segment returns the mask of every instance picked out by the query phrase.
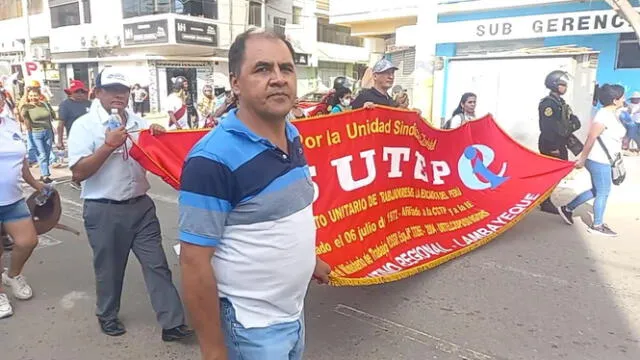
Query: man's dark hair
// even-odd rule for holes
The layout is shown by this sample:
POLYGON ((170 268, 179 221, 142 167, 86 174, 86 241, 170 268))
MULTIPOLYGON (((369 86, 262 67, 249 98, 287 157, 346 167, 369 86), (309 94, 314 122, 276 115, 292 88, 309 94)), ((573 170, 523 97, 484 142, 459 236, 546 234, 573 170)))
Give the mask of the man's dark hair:
POLYGON ((250 29, 237 36, 230 48, 228 56, 229 68, 229 73, 239 77, 246 50, 246 41, 252 37, 260 37, 270 39, 278 39, 285 43, 291 54, 293 59, 295 56, 295 52, 291 44, 283 35, 267 30, 262 30, 257 28, 255 29, 250 29))
POLYGON ((621 99, 624 95, 624 87, 620 85, 614 84, 604 84, 599 88, 598 93, 598 97, 600 102, 603 106, 607 106, 612 105, 615 100, 621 99))

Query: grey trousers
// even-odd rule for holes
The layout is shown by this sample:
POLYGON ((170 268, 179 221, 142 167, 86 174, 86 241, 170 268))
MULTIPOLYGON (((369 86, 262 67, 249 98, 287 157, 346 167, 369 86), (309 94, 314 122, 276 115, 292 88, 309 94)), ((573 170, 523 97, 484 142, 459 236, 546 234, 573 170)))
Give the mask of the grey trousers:
POLYGON ((147 195, 132 204, 108 204, 85 200, 83 216, 85 227, 93 253, 93 260, 96 282, 97 308, 96 314, 100 320, 111 320, 116 318, 120 309, 121 296, 126 266, 130 251, 134 253, 141 265, 146 286, 158 321, 163 329, 170 329, 185 324, 184 310, 178 293, 172 282, 172 277, 162 245, 161 230, 154 203, 147 195))

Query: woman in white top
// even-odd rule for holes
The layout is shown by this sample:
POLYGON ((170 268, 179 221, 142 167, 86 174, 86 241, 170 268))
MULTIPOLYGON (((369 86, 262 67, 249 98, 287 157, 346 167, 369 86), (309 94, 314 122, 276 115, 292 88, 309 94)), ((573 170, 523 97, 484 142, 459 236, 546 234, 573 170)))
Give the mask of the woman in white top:
MULTIPOLYGON (((21 300, 26 300, 32 298, 32 290, 21 273, 24 266, 37 244, 37 235, 31 215, 24 199, 23 192, 19 182, 20 177, 28 184, 38 191, 42 191, 45 185, 35 180, 30 171, 26 157, 26 149, 20 126, 6 102, 3 94, 0 94, 0 168, 3 172, 0 178, 0 226, 11 237, 14 242, 9 270, 2 273, 2 282, 0 286, 0 319, 13 315, 13 311, 6 293, 2 290, 2 285, 11 290, 14 297, 21 300)), ((0 260, 4 248, 0 245, 0 260)), ((4 269, 0 263, 0 271, 4 269)))
POLYGON ((603 218, 612 183, 612 165, 604 149, 605 147, 613 160, 622 150, 622 140, 625 135, 625 129, 616 116, 616 111, 624 105, 624 88, 619 85, 606 84, 600 87, 598 95, 600 101, 603 106, 593 119, 584 148, 576 164, 577 168, 586 167, 591 176, 592 188, 579 195, 567 205, 559 208, 560 215, 567 224, 573 224, 573 212, 577 207, 594 198, 594 221, 588 231, 607 236, 617 236, 617 234, 604 223, 603 218), (598 141, 598 137, 602 142, 598 141))
POLYGON ((443 128, 448 129, 455 129, 476 118, 475 114, 475 110, 476 106, 477 96, 473 93, 468 92, 462 95, 461 99, 458 106, 454 111, 451 119, 446 122, 443 128))

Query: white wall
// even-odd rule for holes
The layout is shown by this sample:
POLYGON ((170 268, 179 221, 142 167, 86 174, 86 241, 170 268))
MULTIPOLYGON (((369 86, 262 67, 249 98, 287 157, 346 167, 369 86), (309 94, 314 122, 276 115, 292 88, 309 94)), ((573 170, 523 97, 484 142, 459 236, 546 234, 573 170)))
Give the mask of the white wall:
POLYGON ((292 24, 292 14, 293 0, 271 0, 266 3, 266 24, 268 29, 273 29, 274 23, 274 17, 278 17, 286 19, 286 24, 292 24))
MULTIPOLYGON (((330 13, 331 23, 345 23, 366 21, 371 22, 378 20, 397 18, 402 17, 417 16, 418 12, 418 4, 419 0, 396 0, 392 1, 386 0, 330 0, 330 13)), ((437 1, 435 0, 421 0, 424 1, 437 1)))
MULTIPOLYGON (((26 21, 20 18, 6 20, 0 21, 0 38, 3 42, 7 40, 23 39, 26 32, 26 21)), ((30 24, 31 36, 32 38, 49 36, 48 35, 51 24, 48 5, 43 3, 43 9, 42 13, 30 16, 30 24)))
POLYGON ((56 53, 86 50, 90 45, 91 40, 94 36, 98 39, 98 43, 101 47, 106 44, 105 38, 108 38, 111 44, 118 44, 118 37, 122 36, 122 2, 113 0, 107 1, 94 1, 91 1, 91 13, 92 23, 73 26, 68 26, 52 29, 50 31, 49 39, 51 52, 56 53), (83 47, 80 40, 84 37, 87 45, 83 47))

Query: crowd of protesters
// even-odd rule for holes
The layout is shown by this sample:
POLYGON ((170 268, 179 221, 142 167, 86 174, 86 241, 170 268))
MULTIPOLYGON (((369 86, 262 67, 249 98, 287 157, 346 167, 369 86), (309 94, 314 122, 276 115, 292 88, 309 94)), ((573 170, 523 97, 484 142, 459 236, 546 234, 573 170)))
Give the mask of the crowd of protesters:
MULTIPOLYGON (((68 138, 69 164, 74 184, 82 191, 84 224, 93 254, 96 292, 96 316, 102 333, 119 337, 127 332, 119 317, 125 271, 130 251, 138 257, 164 342, 181 340, 197 333, 203 359, 302 359, 305 345, 304 299, 311 279, 328 284, 331 268, 315 255, 315 226, 312 209, 313 189, 299 134, 290 121, 307 116, 298 101, 293 47, 278 33, 248 31, 237 37, 229 51, 230 91, 206 84, 197 103, 186 78, 176 76, 168 102, 168 126, 147 123, 142 117, 148 93, 137 84, 133 85, 121 70, 110 66, 99 73, 91 93, 81 81, 72 81, 57 115, 37 83, 31 84, 18 104, 0 91, 0 150, 10 177, 0 179, 0 224, 15 241, 12 264, 2 275, 2 283, 17 299, 28 299, 34 294, 21 272, 38 240, 18 182, 20 178, 39 192, 51 181, 50 170, 53 144, 63 151, 65 132, 68 138), (161 230, 153 200, 146 194, 150 187, 144 168, 126 153, 137 130, 149 129, 153 136, 171 129, 179 129, 214 128, 193 148, 184 165, 179 198, 180 260, 184 298, 194 329, 187 328, 185 312, 162 246, 161 230), (28 147, 36 152, 41 175, 38 182, 30 173, 20 122, 26 131, 28 147), (105 128, 115 116, 118 126, 105 128), (56 130, 52 125, 55 119, 61 120, 56 130), (279 246, 264 245, 266 240, 279 246)), ((622 86, 605 84, 596 93, 602 106, 593 119, 584 145, 572 135, 581 125, 562 98, 568 87, 564 72, 552 72, 545 82, 551 93, 540 102, 540 153, 566 160, 570 151, 578 157, 575 167, 588 169, 593 187, 564 206, 557 207, 549 200, 542 204, 543 210, 557 214, 568 224, 573 224, 573 210, 595 197, 592 232, 610 236, 617 235, 604 222, 604 211, 613 182, 614 158, 619 159, 624 136, 637 144, 640 120, 640 94, 634 92, 626 108, 622 86)), ((384 57, 366 73, 370 85, 356 91, 345 77, 338 77, 321 105, 324 112, 334 114, 380 106, 410 109, 408 92, 394 84, 397 67, 384 57)), ((476 93, 464 93, 445 128, 454 129, 476 119, 476 93)), ((7 294, 0 286, 0 319, 13 313, 7 294)))

